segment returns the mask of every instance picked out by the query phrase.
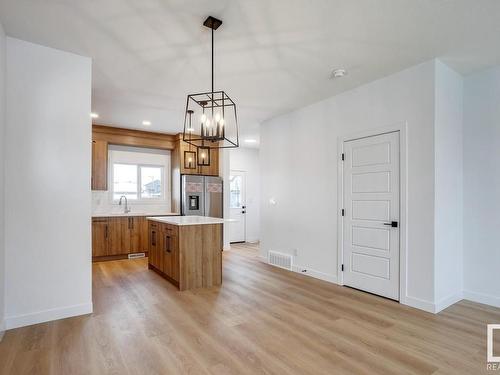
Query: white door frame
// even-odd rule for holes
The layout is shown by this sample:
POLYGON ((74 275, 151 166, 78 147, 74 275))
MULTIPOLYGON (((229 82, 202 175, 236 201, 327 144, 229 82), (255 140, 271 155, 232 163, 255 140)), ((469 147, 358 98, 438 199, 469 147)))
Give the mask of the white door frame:
POLYGON ((338 159, 338 199, 337 203, 338 207, 337 234, 338 242, 337 246, 338 252, 337 264, 338 262, 337 272, 338 276, 337 280, 339 285, 344 285, 343 274, 341 267, 343 263, 343 219, 341 211, 343 207, 343 199, 344 195, 343 186, 344 186, 342 153, 344 152, 344 142, 399 131, 400 137, 400 235, 400 268, 399 303, 406 304, 407 297, 407 122, 392 125, 338 137, 338 148, 339 152, 338 159))

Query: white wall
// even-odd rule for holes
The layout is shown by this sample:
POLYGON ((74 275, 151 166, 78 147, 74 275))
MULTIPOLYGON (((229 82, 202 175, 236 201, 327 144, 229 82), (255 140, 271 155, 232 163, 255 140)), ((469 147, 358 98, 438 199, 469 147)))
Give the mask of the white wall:
MULTIPOLYGON (((230 162, 229 149, 219 149, 219 176, 221 176, 223 180, 223 218, 230 218, 229 199, 229 186, 230 166, 230 162)), ((228 221, 223 224, 223 250, 229 250, 230 248, 229 225, 228 221)))
POLYGON ((464 84, 464 226, 464 297, 476 301, 490 304, 500 307, 500 104, 500 67, 466 77, 464 84))
POLYGON ((0 25, 0 341, 1 339, 5 328, 4 323, 4 301, 5 269, 5 257, 4 234, 4 141, 5 117, 5 76, 6 54, 6 37, 1 22, 0 25))
POLYGON ((407 289, 402 291, 402 302, 431 311, 434 310, 434 182, 434 143, 435 61, 430 61, 288 114, 273 119, 261 125, 261 249, 263 257, 269 249, 291 253, 297 249, 296 263, 317 276, 333 281, 337 280, 337 216, 340 208, 337 204, 337 162, 338 158, 337 141, 339 137, 395 124, 407 123, 407 204, 408 220, 407 243, 407 289), (270 197, 276 199, 276 206, 269 203, 270 197))
POLYGON ((230 170, 246 171, 246 242, 256 242, 260 240, 260 175, 259 150, 252 148, 238 148, 229 150, 230 164, 230 170))
POLYGON ((462 299, 463 283, 463 159, 463 77, 439 61, 436 61, 436 94, 434 143, 435 159, 435 168, 434 172, 435 184, 435 227, 434 231, 435 243, 435 300, 438 311, 462 299))
POLYGON ((64 317, 92 312, 91 285, 91 236, 90 227, 91 205, 90 180, 91 152, 91 123, 89 115, 91 108, 91 59, 11 38, 7 38, 7 67, 6 100, 7 116, 5 138, 5 196, 6 292, 5 296, 7 329, 64 317))

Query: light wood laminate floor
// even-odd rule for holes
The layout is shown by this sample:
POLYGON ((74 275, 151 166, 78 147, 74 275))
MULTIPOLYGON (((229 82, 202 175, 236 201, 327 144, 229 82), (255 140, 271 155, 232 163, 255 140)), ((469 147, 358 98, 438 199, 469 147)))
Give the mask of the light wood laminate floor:
POLYGON ((258 261, 257 245, 234 245, 232 250, 224 252, 223 287, 181 292, 155 273, 147 270, 146 259, 105 262, 93 264, 93 283, 94 311, 92 315, 66 319, 8 331, 0 345, 0 374, 320 374, 486 374, 486 323, 500 323, 500 310, 464 300, 435 316, 382 298, 269 266, 258 261))

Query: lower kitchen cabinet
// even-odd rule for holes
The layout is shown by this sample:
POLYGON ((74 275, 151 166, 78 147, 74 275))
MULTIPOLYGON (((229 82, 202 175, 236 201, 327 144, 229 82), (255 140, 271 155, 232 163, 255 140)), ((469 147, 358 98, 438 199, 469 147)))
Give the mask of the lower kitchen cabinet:
POLYGON ((93 218, 92 221, 92 253, 93 257, 106 256, 108 255, 108 248, 109 240, 108 242, 109 229, 108 218, 93 218))
POLYGON ((124 257, 131 253, 138 253, 143 252, 147 253, 149 244, 147 221, 145 217, 132 216, 130 217, 114 217, 92 218, 92 255, 94 260, 104 260, 106 256, 111 259, 119 257, 124 257))

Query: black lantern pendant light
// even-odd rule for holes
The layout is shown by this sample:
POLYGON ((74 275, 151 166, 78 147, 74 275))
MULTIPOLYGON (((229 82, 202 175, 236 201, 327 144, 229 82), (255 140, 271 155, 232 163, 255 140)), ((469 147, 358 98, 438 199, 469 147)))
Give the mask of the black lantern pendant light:
POLYGON ((191 145, 196 146, 198 151, 198 165, 210 165, 210 149, 217 148, 234 148, 239 146, 238 130, 236 106, 232 99, 223 91, 214 91, 214 32, 222 23, 222 21, 210 16, 204 21, 203 25, 211 29, 212 36, 211 77, 211 91, 209 92, 188 95, 185 114, 183 140, 191 145))

